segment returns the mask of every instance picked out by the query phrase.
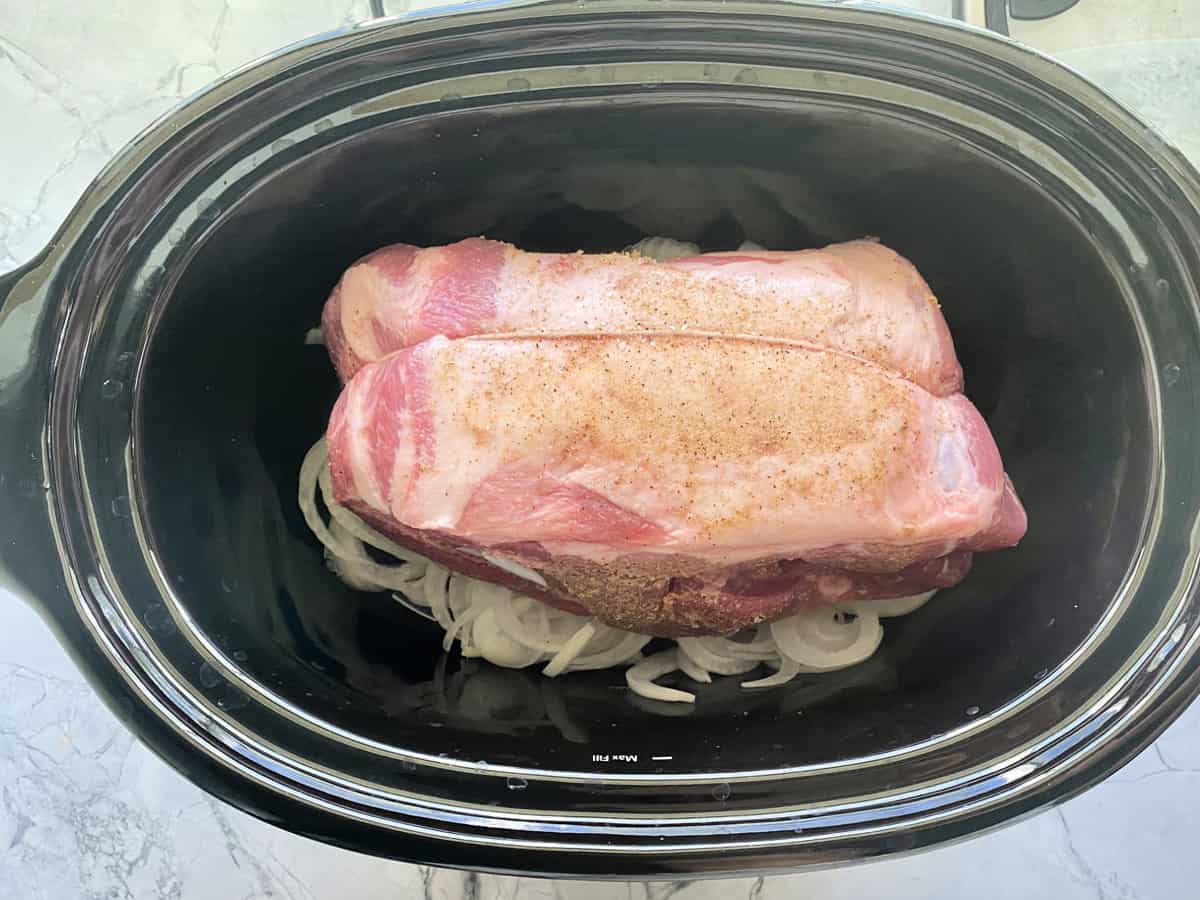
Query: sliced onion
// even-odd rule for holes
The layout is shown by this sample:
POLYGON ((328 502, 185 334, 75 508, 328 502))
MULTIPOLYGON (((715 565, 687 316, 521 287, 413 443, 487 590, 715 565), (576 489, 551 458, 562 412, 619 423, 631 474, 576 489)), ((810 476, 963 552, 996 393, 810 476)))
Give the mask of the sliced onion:
POLYGON ((773 674, 759 679, 742 682, 741 687, 748 689, 755 689, 776 687, 788 683, 801 673, 802 667, 792 659, 786 657, 782 657, 772 662, 778 666, 778 671, 773 674))
POLYGON ((471 633, 480 656, 497 665, 508 668, 523 668, 536 662, 542 657, 541 653, 515 640, 503 630, 497 621, 494 606, 481 612, 472 624, 471 633))
POLYGON ((332 496, 329 471, 326 467, 320 474, 319 482, 324 500, 332 517, 358 539, 401 560, 408 562, 425 562, 427 558, 399 545, 369 526, 347 509, 336 502, 332 496))
POLYGON ((767 248, 753 241, 747 240, 741 243, 737 249, 740 252, 764 252, 767 248))
POLYGON ((881 618, 907 615, 924 605, 936 594, 936 589, 927 592, 911 596, 860 601, 850 604, 849 608, 855 612, 871 613, 881 618))
POLYGON ((371 558, 367 552, 362 541, 355 537, 343 526, 335 520, 331 520, 328 525, 330 533, 338 543, 338 549, 334 552, 339 556, 350 560, 365 561, 371 561, 371 558))
MULTIPOLYGON (((642 648, 652 640, 650 636, 624 632, 624 636, 615 645, 608 649, 577 657, 571 665, 571 671, 599 670, 622 664, 638 657, 642 648)), ((596 622, 598 631, 608 627, 596 622)))
MULTIPOLYGON (((595 625, 595 633, 585 652, 585 655, 592 655, 612 650, 625 642, 633 633, 621 630, 605 624, 598 619, 592 618, 588 620, 595 625)), ((634 635, 634 637, 642 637, 642 635, 634 635)))
POLYGON ((804 611, 771 624, 771 632, 782 655, 806 667, 822 670, 843 668, 862 661, 875 652, 882 638, 882 630, 877 616, 870 613, 859 614, 851 621, 838 621, 839 613, 833 607, 819 610, 804 611))
POLYGON ((473 628, 464 628, 460 633, 458 638, 460 647, 459 652, 463 658, 480 658, 481 654, 476 645, 474 639, 473 628))
POLYGON ((556 653, 565 641, 585 622, 586 618, 554 609, 557 615, 552 626, 546 605, 536 600, 504 591, 504 596, 497 600, 496 617, 499 624, 510 636, 531 648, 544 653, 556 653), (536 621, 529 621, 531 611, 536 621))
MULTIPOLYGON (((332 518, 358 539, 401 560, 417 563, 426 561, 425 557, 415 553, 392 541, 368 525, 336 501, 333 496, 330 471, 327 465, 328 458, 324 438, 311 448, 302 466, 301 479, 301 487, 302 493, 305 485, 304 468, 315 451, 320 447, 320 462, 316 477, 316 483, 332 518)), ((318 529, 314 528, 315 532, 320 536, 318 529)), ((314 517, 316 513, 314 505, 313 511, 314 517)), ((307 522, 312 528, 312 521, 307 522)))
POLYGON ((339 558, 339 567, 364 580, 369 581, 375 585, 374 590, 390 590, 408 592, 414 590, 417 584, 423 580, 425 573, 423 568, 409 565, 399 566, 382 565, 369 560, 349 560, 339 558))
MULTIPOLYGON (((306 522, 314 534, 327 550, 331 565, 336 574, 352 586, 364 590, 405 590, 421 578, 424 566, 419 562, 396 566, 380 564, 370 558, 354 528, 335 518, 327 526, 320 516, 315 501, 315 493, 322 479, 328 476, 326 443, 322 438, 309 450, 302 464, 299 482, 298 502, 306 522)), ((332 515, 340 509, 355 522, 359 521, 335 504, 328 503, 332 515)))
POLYGON ((561 647, 543 669, 543 674, 549 677, 555 677, 563 672, 580 654, 595 635, 595 624, 591 621, 586 621, 561 647))
POLYGON ((698 665, 710 672, 723 675, 741 674, 755 668, 759 661, 738 658, 721 654, 710 648, 707 638, 681 637, 676 639, 680 652, 687 655, 698 665))
POLYGON ((652 655, 638 662, 626 671, 625 676, 627 685, 635 694, 650 699, 671 702, 694 703, 696 698, 692 693, 662 686, 655 683, 656 679, 678 669, 676 649, 672 648, 652 655))
POLYGON ((451 580, 447 594, 447 603, 451 616, 456 620, 478 605, 473 588, 478 584, 475 580, 456 574, 451 580))
POLYGON ((371 561, 367 555, 363 544, 343 529, 335 521, 329 523, 329 532, 336 542, 336 547, 325 546, 327 563, 333 572, 344 582, 358 590, 371 591, 379 590, 380 586, 369 571, 365 572, 358 568, 358 564, 371 561))
POLYGON ((454 619, 453 625, 445 631, 442 645, 445 652, 449 651, 460 632, 469 625, 489 607, 479 605, 471 607, 454 619))
MULTIPOLYGON (((450 629, 453 625, 453 619, 450 614, 447 599, 450 571, 439 565, 430 562, 419 585, 420 595, 423 605, 428 606, 441 627, 446 630, 450 629)), ((416 586, 411 593, 417 593, 416 586)))
POLYGON ((774 639, 770 635, 768 630, 766 639, 758 639, 743 642, 721 637, 707 637, 699 638, 707 649, 722 657, 759 662, 778 657, 778 653, 774 639))
POLYGON ((328 566, 339 579, 348 586, 357 590, 369 592, 376 592, 380 589, 378 583, 372 579, 362 577, 354 571, 355 567, 353 562, 331 555, 327 561, 328 566))
POLYGON ((330 532, 339 540, 339 550, 330 550, 330 563, 343 579, 348 576, 356 581, 360 589, 410 592, 422 580, 427 567, 420 563, 406 563, 398 565, 388 565, 377 563, 369 557, 360 541, 343 530, 337 521, 330 523, 330 532))
POLYGON ((677 655, 677 663, 686 676, 699 683, 711 683, 712 679, 709 671, 696 662, 684 652, 679 652, 677 655))
POLYGON ((308 527, 323 545, 336 553, 341 543, 331 534, 328 527, 319 514, 314 498, 320 478, 326 467, 327 459, 326 441, 323 437, 311 447, 303 460, 298 481, 298 503, 308 527))
POLYGON ((749 630, 740 632, 729 640, 740 649, 747 652, 758 652, 774 647, 774 640, 770 632, 769 624, 762 624, 755 627, 753 635, 749 640, 743 641, 737 638, 750 634, 749 630))

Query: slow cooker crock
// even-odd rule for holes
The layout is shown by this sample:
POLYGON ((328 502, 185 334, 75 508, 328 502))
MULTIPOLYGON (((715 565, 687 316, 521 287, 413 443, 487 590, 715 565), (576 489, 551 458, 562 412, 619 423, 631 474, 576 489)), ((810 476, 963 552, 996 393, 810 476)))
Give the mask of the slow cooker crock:
POLYGON ((983 830, 1084 789, 1144 747, 1196 694, 1199 355, 1200 183, 1188 164, 1126 110, 1050 59, 981 31, 877 10, 792 4, 605 0, 472 10, 354 28, 289 48, 228 77, 143 133, 99 176, 44 254, 0 282, 0 579, 38 606, 106 701, 147 744, 209 791, 273 823, 346 847, 430 863, 548 874, 650 876, 797 868, 919 847, 983 830), (703 688, 694 708, 638 700, 614 671, 547 679, 443 656, 438 631, 385 596, 352 592, 327 571, 294 503, 299 460, 321 431, 338 388, 322 349, 304 342, 338 273, 357 256, 386 242, 438 243, 482 233, 535 250, 612 250, 648 234, 672 235, 715 250, 748 239, 782 249, 874 234, 915 261, 941 299, 966 371, 969 393, 989 420, 1030 516, 1030 534, 1017 550, 983 556, 969 579, 910 617, 889 622, 882 651, 865 665, 765 692, 742 691, 733 679, 703 688))

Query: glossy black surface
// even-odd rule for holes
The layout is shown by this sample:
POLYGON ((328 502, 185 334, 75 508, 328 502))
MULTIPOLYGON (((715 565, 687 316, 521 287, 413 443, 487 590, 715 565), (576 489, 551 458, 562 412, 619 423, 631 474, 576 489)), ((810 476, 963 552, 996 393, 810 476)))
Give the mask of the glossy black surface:
MULTIPOLYGON (((796 102, 786 107, 745 97, 720 103, 698 93, 664 104, 641 97, 622 109, 585 98, 549 109, 518 106, 442 113, 338 137, 288 166, 237 186, 238 199, 187 253, 151 341, 142 378, 138 489, 148 533, 179 602, 214 643, 242 656, 240 668, 306 711, 374 740, 435 755, 539 768, 593 768, 593 752, 637 754, 621 771, 722 771, 817 763, 879 752, 934 737, 966 722, 965 709, 996 710, 1077 648, 1105 610, 1138 549, 1152 470, 1149 392, 1127 301, 1080 224, 1044 188, 963 141, 846 104, 796 102), (853 671, 807 679, 830 695, 826 703, 802 704, 806 683, 765 694, 699 689, 706 702, 657 723, 621 689, 621 674, 569 676, 543 690, 565 693, 576 730, 593 736, 587 743, 570 741, 552 722, 497 732, 486 709, 474 720, 438 703, 431 682, 441 654, 436 628, 381 597, 349 591, 327 570, 293 500, 300 459, 322 430, 337 389, 324 349, 303 344, 331 286, 348 263, 385 242, 436 244, 482 233, 532 249, 618 249, 645 234, 677 235, 716 250, 750 238, 773 247, 808 247, 873 234, 912 258, 941 299, 957 341, 971 394, 991 423, 1033 526, 1019 551, 981 556, 971 578, 919 615, 890 624, 876 679, 853 671)), ((503 692, 493 692, 498 714, 508 705, 503 692)))
POLYGON ((210 790, 288 827, 371 852, 473 867, 621 875, 735 871, 813 864, 915 847, 987 827, 1090 784, 1145 744, 1194 693, 1195 413, 1200 396, 1195 173, 1137 122, 1054 64, 982 35, 880 13, 764 4, 535 7, 363 30, 297 49, 218 86, 129 150, 89 194, 47 256, 18 280, 0 314, 0 346, 25 360, 0 376, 1 493, 14 515, 0 523, 4 581, 36 599, 110 702, 154 748, 210 790), (350 592, 326 571, 294 503, 299 458, 320 432, 337 389, 322 350, 302 343, 338 273, 357 256, 387 241, 441 242, 480 232, 534 249, 613 249, 650 232, 697 240, 713 250, 747 239, 798 248, 872 233, 912 258, 941 298, 966 370, 969 393, 990 421, 1032 523, 1020 549, 981 557, 969 580, 908 619, 889 621, 883 650, 866 665, 766 692, 741 692, 734 679, 702 689, 694 709, 630 698, 618 673, 546 679, 442 657, 435 629, 382 596, 350 592))

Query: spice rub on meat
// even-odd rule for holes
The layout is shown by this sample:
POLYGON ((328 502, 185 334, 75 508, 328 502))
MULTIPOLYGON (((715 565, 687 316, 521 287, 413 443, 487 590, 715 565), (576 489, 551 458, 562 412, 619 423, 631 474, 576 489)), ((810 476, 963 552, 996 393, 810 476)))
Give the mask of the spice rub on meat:
POLYGON ((971 552, 1013 545, 1025 531, 1025 518, 985 422, 959 393, 936 394, 899 373, 853 353, 798 341, 673 331, 432 337, 359 368, 339 398, 327 432, 335 497, 396 540, 460 570, 502 582, 566 609, 585 610, 618 627, 655 634, 726 633, 812 605, 915 593, 955 583, 968 572, 971 552), (534 573, 532 581, 490 564, 485 557, 507 561, 534 573))
POLYGON ((631 254, 529 253, 500 242, 474 238, 441 247, 419 248, 405 244, 390 245, 362 258, 347 270, 327 301, 323 318, 325 338, 343 382, 363 365, 439 334, 453 338, 489 334, 679 331, 750 335, 803 341, 856 356, 894 370, 940 397, 962 390, 962 375, 947 325, 928 285, 908 260, 876 241, 858 240, 812 250, 711 253, 661 263, 631 254))

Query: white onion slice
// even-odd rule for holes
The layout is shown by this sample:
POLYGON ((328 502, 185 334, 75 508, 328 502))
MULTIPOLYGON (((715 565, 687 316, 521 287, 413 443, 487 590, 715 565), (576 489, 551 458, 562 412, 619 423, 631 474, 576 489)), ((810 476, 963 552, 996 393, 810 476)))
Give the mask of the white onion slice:
POLYGON ((711 683, 712 679, 709 671, 696 662, 684 652, 677 652, 677 662, 680 668, 687 677, 699 683, 711 683))
POLYGON ((476 584, 474 580, 461 576, 455 576, 451 580, 447 596, 447 604, 451 614, 456 620, 471 610, 479 606, 473 589, 476 584))
POLYGON ((549 677, 555 677, 565 671, 591 640, 595 634, 595 624, 591 621, 586 621, 561 647, 543 669, 543 674, 549 677))
POLYGON ((806 667, 822 670, 843 668, 862 661, 874 653, 882 639, 882 630, 878 617, 870 613, 857 614, 852 621, 838 621, 838 610, 831 608, 804 611, 771 624, 771 631, 782 655, 806 667))
POLYGON ((537 662, 543 656, 540 652, 517 641, 503 631, 496 619, 494 608, 488 608, 481 613, 472 624, 471 629, 472 637, 480 655, 494 664, 509 668, 523 668, 537 662))
POLYGON ((650 699, 671 702, 679 702, 694 703, 696 698, 692 693, 662 686, 655 683, 656 679, 678 669, 676 654, 676 648, 672 648, 652 655, 638 662, 625 672, 626 683, 635 694, 650 699))
POLYGON ((749 660, 720 655, 708 647, 707 638, 681 637, 676 639, 680 652, 687 655, 698 665, 710 672, 723 675, 741 674, 755 668, 758 660, 749 660))
MULTIPOLYGON (((395 565, 380 564, 369 558, 359 542, 350 535, 344 541, 346 553, 332 552, 329 560, 336 573, 345 580, 352 580, 359 589, 380 591, 387 590, 403 592, 407 595, 416 591, 417 586, 422 580, 426 570, 426 566, 413 564, 395 565)), ((331 526, 331 532, 338 525, 335 521, 331 526)))
POLYGON ((871 613, 881 618, 907 615, 924 605, 936 594, 936 589, 921 594, 903 597, 858 601, 848 607, 855 612, 871 613))
POLYGON ((727 657, 731 659, 760 662, 769 660, 778 657, 778 652, 774 639, 770 637, 768 630, 766 639, 757 639, 750 641, 738 641, 727 638, 714 636, 699 638, 706 649, 722 657, 727 657))
POLYGON ((503 590, 504 594, 498 598, 496 605, 496 617, 499 624, 511 637, 531 648, 549 654, 555 654, 565 641, 569 639, 587 619, 559 610, 554 610, 539 601, 503 590))
POLYGON ((377 581, 371 578, 362 576, 356 569, 356 564, 343 558, 331 555, 327 561, 329 567, 339 579, 349 586, 357 590, 371 592, 376 592, 380 590, 380 586, 377 581))
MULTIPOLYGON (((579 671, 603 669, 622 664, 638 657, 642 648, 652 640, 650 636, 631 633, 623 633, 622 637, 614 647, 591 654, 578 656, 570 666, 570 671, 579 671)), ((598 629, 609 627, 597 622, 598 629)))
POLYGON ((778 671, 773 674, 759 679, 742 682, 741 687, 748 689, 756 689, 776 687, 788 683, 801 673, 802 667, 792 659, 786 657, 782 657, 774 662, 779 666, 778 671))
MULTIPOLYGON (((439 624, 445 631, 453 627, 453 618, 450 613, 447 598, 450 575, 449 570, 434 563, 430 563, 420 584, 420 601, 423 605, 428 606, 439 624)), ((418 593, 414 588, 412 594, 418 593)))
POLYGON ((309 528, 323 545, 335 552, 340 543, 330 532, 328 527, 318 513, 314 497, 321 476, 326 469, 327 459, 326 441, 323 437, 313 445, 305 456, 301 466, 298 482, 298 504, 309 528))
POLYGON ((449 652, 456 638, 477 618, 490 607, 477 605, 470 608, 460 616, 454 619, 453 625, 445 631, 442 644, 443 651, 449 652))
POLYGON ((345 527, 335 520, 331 520, 328 525, 330 534, 334 537, 338 544, 338 548, 334 553, 343 558, 353 561, 372 561, 362 542, 351 534, 345 527))
POLYGON ((458 637, 459 643, 459 652, 463 658, 481 658, 481 654, 478 649, 474 641, 473 628, 464 628, 460 633, 458 637))
POLYGON ((341 578, 361 590, 376 591, 398 591, 407 594, 421 581, 422 570, 409 570, 402 567, 385 566, 369 561, 350 560, 343 557, 332 556, 330 560, 330 566, 341 578))
POLYGON ((353 535, 360 540, 403 561, 411 563, 426 563, 427 558, 395 543, 366 524, 351 512, 334 501, 329 486, 329 476, 327 467, 321 474, 320 482, 324 500, 333 518, 347 529, 353 535))
MULTIPOLYGON (((315 500, 315 493, 322 479, 327 476, 327 453, 324 438, 311 448, 303 461, 300 474, 298 502, 307 525, 325 548, 334 571, 354 588, 365 590, 404 590, 420 579, 424 568, 420 563, 395 566, 376 563, 368 556, 355 529, 334 517, 327 526, 319 514, 315 500)), ((327 502, 332 515, 343 509, 327 502)), ((354 523, 359 521, 347 513, 354 523)))
POLYGON ((336 542, 336 547, 325 545, 325 556, 327 564, 345 583, 359 590, 376 591, 380 589, 378 581, 370 576, 375 573, 361 571, 361 563, 370 562, 362 543, 340 527, 336 521, 330 521, 329 532, 336 542))

